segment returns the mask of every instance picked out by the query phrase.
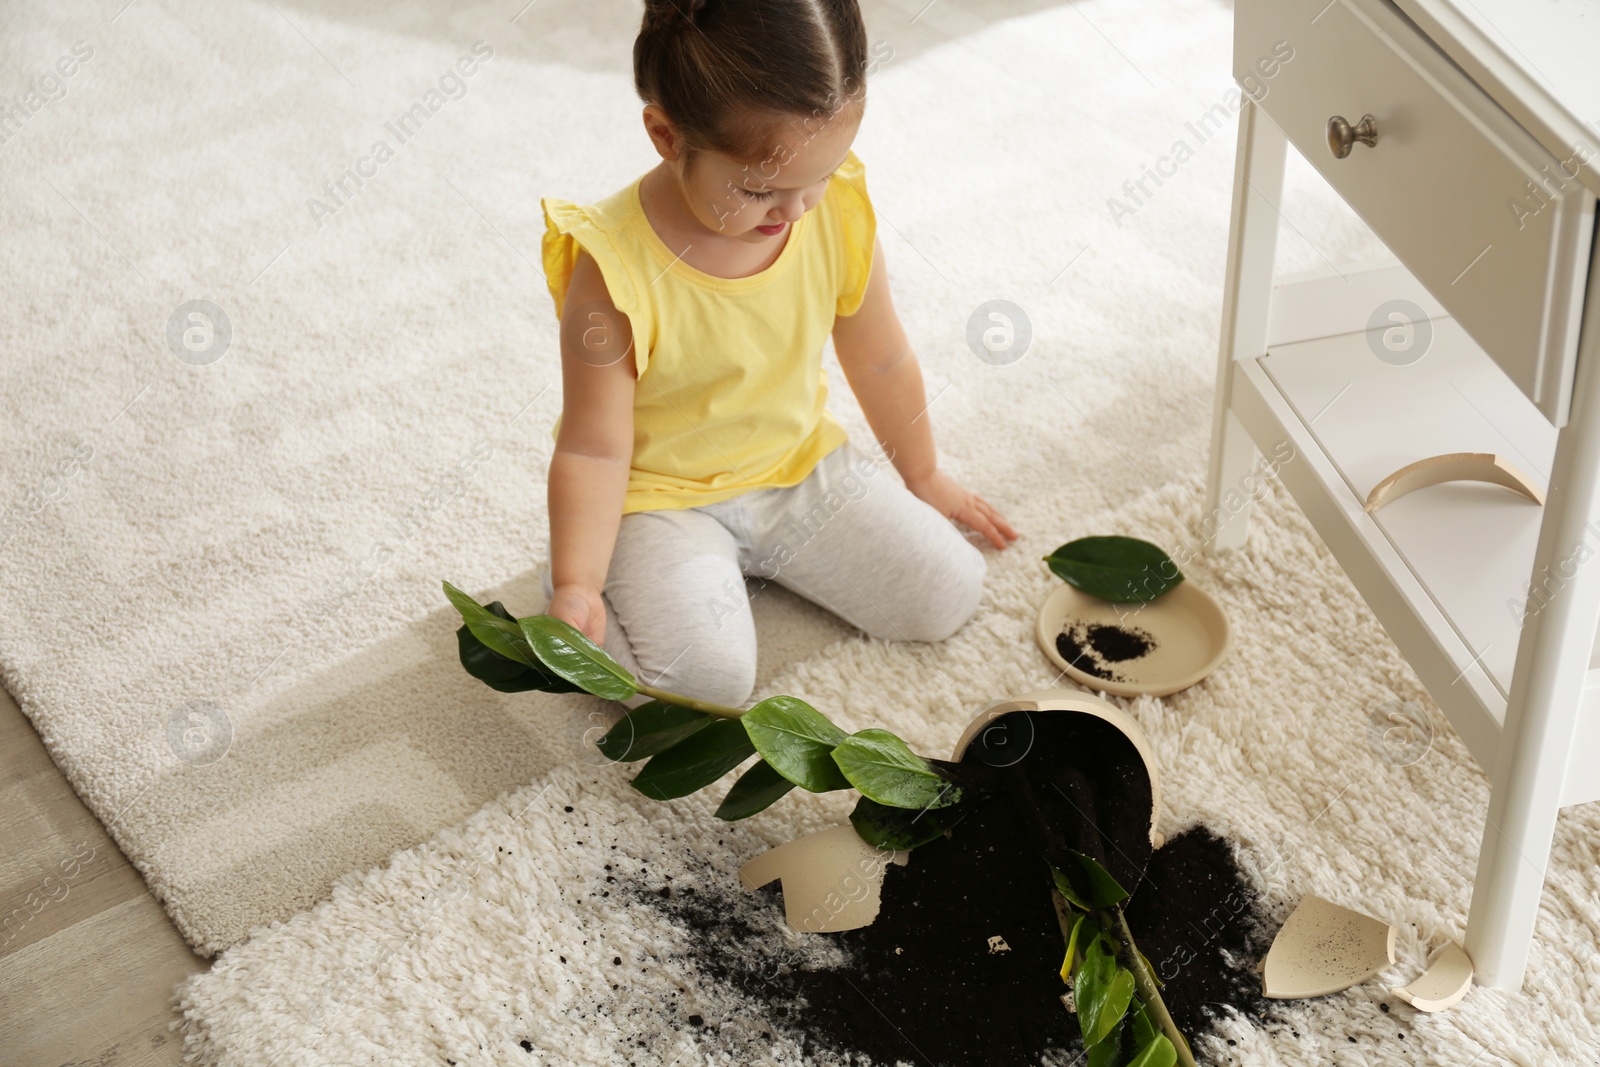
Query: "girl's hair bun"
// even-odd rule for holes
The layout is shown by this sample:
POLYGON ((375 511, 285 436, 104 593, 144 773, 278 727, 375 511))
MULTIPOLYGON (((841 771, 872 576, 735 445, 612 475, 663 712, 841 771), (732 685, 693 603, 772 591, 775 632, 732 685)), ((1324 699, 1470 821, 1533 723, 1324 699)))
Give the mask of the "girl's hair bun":
POLYGON ((706 6, 707 0, 645 0, 645 26, 651 29, 672 27, 682 23, 693 25, 696 14, 706 6))

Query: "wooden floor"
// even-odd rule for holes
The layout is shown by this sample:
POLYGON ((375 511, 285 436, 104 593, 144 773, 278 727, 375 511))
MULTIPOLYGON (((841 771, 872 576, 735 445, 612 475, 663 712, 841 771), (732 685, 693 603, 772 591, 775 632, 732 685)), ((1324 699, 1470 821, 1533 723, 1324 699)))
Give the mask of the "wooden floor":
POLYGON ((180 1065, 182 1039, 167 1027, 176 1018, 171 1001, 173 985, 210 964, 189 949, 142 880, 53 763, 33 727, 7 693, 0 689, 0 1067, 123 1067, 180 1065))

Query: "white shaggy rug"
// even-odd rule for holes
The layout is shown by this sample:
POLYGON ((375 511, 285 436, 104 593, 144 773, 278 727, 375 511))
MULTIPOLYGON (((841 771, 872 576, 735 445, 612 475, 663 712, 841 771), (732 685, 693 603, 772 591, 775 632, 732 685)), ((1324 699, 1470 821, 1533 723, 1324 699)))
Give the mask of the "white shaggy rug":
MULTIPOLYGON (((1249 1064, 1590 1064, 1600 1044, 1595 935, 1600 926, 1597 805, 1570 811, 1561 820, 1524 994, 1516 996, 1476 987, 1451 1011, 1421 1015, 1387 993, 1420 973, 1431 951, 1462 932, 1487 784, 1299 511, 1274 487, 1244 552, 1212 558, 1199 552, 1200 482, 1185 479, 1115 511, 1037 527, 1043 541, 1114 529, 1170 546, 1191 579, 1219 597, 1236 627, 1237 645, 1206 682, 1168 698, 1123 701, 1150 735, 1161 771, 1166 835, 1199 820, 1231 841, 1274 926, 1310 891, 1395 923, 1398 963, 1344 994, 1283 1004, 1280 1018, 1263 1028, 1234 1017, 1195 1048, 1202 1062, 1249 1064), (1390 759, 1377 724, 1395 701, 1417 704, 1431 738, 1390 759)), ((736 987, 712 981, 685 959, 691 934, 623 890, 631 882, 755 902, 737 888, 736 868, 763 848, 846 818, 849 795, 790 795, 750 821, 725 825, 711 815, 722 786, 670 804, 648 801, 626 785, 632 771, 595 758, 595 765, 564 765, 380 869, 341 881, 330 902, 256 935, 179 988, 190 1050, 201 1062, 263 1067, 279 1055, 296 1064, 799 1064, 795 1037, 736 987)), ((871 640, 849 640, 787 674, 783 688, 834 714, 846 730, 885 724, 926 754, 946 755, 964 723, 987 703, 1049 684, 1052 673, 1031 638, 1032 611, 1060 582, 1021 554, 992 578, 990 608, 932 655, 871 640)), ((795 952, 827 957, 829 935, 805 935, 795 952)))
MULTIPOLYGON (((542 195, 597 200, 653 165, 628 73, 637 2, 330 3, 51 0, 0 9, 0 69, 15 72, 21 119, 0 128, 0 252, 9 279, 0 336, 0 675, 57 762, 198 951, 209 956, 324 898, 338 876, 376 864, 579 755, 599 702, 497 695, 459 670, 441 578, 523 614, 540 604, 550 430, 560 404, 558 328, 539 263, 542 195), (416 105, 438 107, 402 144, 387 125, 416 105), (202 299, 226 316, 229 338, 195 314, 202 299)), ((1211 0, 1170 0, 1159 8, 1014 0, 982 7, 868 0, 865 13, 881 61, 857 148, 878 210, 897 306, 922 360, 942 462, 1032 537, 1005 555, 1043 555, 1047 526, 1112 505, 1199 469, 1207 441, 1233 144, 1227 129, 1199 141, 1188 126, 1229 100, 1230 11, 1211 0), (966 347, 968 316, 992 298, 1014 301, 1032 320, 1033 344, 1013 365, 990 366, 966 347), (1182 138, 1195 154, 1130 216, 1106 206, 1182 138)), ((755 598, 760 688, 853 630, 826 612, 774 586, 755 598)), ((1365 252, 1363 231, 1318 183, 1297 182, 1284 260, 1298 269, 1365 252)), ((872 438, 830 352, 831 406, 858 444, 872 438)))

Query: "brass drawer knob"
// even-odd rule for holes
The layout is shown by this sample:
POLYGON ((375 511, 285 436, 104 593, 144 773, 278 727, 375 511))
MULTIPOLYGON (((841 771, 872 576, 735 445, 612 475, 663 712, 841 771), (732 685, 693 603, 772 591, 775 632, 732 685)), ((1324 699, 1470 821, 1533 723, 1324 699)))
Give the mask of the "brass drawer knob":
POLYGON ((1354 127, 1342 116, 1336 114, 1327 121, 1327 141, 1334 156, 1341 159, 1349 156, 1356 141, 1371 147, 1375 145, 1377 137, 1376 122, 1373 115, 1366 113, 1354 127))

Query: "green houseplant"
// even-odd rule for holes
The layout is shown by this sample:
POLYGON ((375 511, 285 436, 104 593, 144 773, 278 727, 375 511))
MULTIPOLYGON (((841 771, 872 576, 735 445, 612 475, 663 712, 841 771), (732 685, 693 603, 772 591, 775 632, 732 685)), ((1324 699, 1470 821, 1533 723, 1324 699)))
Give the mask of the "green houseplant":
MULTIPOLYGON (((469 673, 500 692, 586 693, 621 702, 642 693, 651 699, 628 712, 597 742, 600 752, 617 763, 643 763, 631 786, 651 799, 672 800, 712 785, 753 756, 760 757, 734 781, 715 813, 729 822, 755 815, 797 788, 816 793, 853 788, 861 794, 850 817, 858 835, 873 846, 908 851, 946 834, 977 804, 1003 793, 1008 783, 994 769, 921 757, 893 733, 875 727, 847 733, 806 702, 791 696, 771 696, 744 710, 701 701, 643 684, 569 623, 547 615, 514 617, 497 601, 484 606, 446 581, 443 589, 464 620, 457 632, 460 662, 469 673)), ((1129 894, 1087 850, 1071 847, 1056 829, 1044 825, 1035 808, 1035 839, 1040 850, 1042 887, 1051 893, 1065 945, 1061 976, 1072 988, 1072 1000, 1090 1067, 1193 1067, 1193 1055, 1161 998, 1159 980, 1135 943, 1121 908, 1129 894)))

